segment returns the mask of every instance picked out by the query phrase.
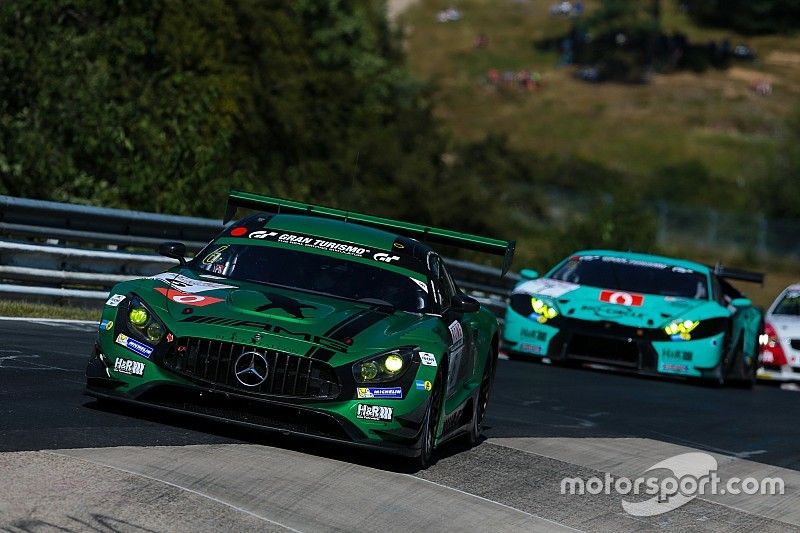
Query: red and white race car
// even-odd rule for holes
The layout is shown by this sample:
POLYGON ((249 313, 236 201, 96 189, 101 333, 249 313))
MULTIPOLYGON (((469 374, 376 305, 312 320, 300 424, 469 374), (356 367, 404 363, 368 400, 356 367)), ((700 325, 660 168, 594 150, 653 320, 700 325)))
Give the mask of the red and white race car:
POLYGON ((800 380, 800 284, 793 284, 786 288, 773 302, 765 315, 764 330, 760 337, 760 367, 757 374, 759 378, 788 381, 800 380))

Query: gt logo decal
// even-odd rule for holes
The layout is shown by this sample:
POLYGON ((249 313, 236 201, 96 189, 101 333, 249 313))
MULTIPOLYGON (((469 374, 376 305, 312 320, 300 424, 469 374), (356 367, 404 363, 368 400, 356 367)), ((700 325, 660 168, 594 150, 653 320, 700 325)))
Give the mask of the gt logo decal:
POLYGON ((175 302, 180 304, 200 307, 224 301, 223 299, 209 296, 203 296, 196 294, 191 294, 173 289, 157 288, 155 290, 175 302))
POLYGON ((391 256, 386 253, 381 252, 374 254, 373 259, 379 261, 387 263, 391 263, 392 261, 396 261, 401 258, 398 256, 391 256))
POLYGON ((644 296, 640 294, 630 293, 619 291, 604 290, 600 294, 600 301, 619 305, 639 307, 643 305, 644 296))

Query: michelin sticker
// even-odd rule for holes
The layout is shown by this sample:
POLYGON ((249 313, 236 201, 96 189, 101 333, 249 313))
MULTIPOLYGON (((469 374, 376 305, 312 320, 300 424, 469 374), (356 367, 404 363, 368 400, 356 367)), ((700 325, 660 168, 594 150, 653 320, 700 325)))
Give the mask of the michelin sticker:
POLYGON ((357 390, 357 395, 359 399, 403 399, 403 392, 401 387, 376 388, 374 387, 359 387, 357 390))
POLYGON ((114 366, 114 371, 128 375, 143 376, 145 367, 145 363, 120 358, 116 358, 114 366))
POLYGON ((437 363, 434 354, 426 352, 419 352, 420 359, 423 365, 428 366, 436 367, 437 363))
POLYGON ((153 348, 147 345, 129 337, 123 334, 119 334, 116 339, 116 343, 125 347, 131 351, 145 358, 149 358, 153 351, 153 348))
POLYGON ((108 298, 107 302, 106 300, 106 305, 113 307, 117 307, 126 297, 125 295, 115 294, 108 298))
POLYGON ((208 281, 194 279, 178 274, 163 273, 147 278, 158 280, 163 282, 175 289, 188 293, 194 294, 213 290, 226 289, 233 289, 237 287, 208 281))
POLYGON ((357 418, 359 419, 381 421, 391 421, 393 418, 393 408, 384 406, 375 406, 363 404, 357 404, 357 418))
POLYGON ((578 289, 581 285, 548 278, 541 278, 534 280, 528 281, 514 289, 513 293, 517 294, 520 293, 526 294, 548 296, 557 298, 563 295, 578 289))

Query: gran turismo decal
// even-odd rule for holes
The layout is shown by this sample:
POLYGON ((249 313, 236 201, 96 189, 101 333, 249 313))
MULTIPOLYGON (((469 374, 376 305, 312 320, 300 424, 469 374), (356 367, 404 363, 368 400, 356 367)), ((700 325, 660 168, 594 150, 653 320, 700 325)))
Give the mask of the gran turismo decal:
POLYGON ((357 411, 356 415, 358 419, 381 421, 391 421, 393 418, 393 408, 384 406, 375 406, 364 404, 357 404, 357 411))
POLYGON ((281 336, 293 338, 320 345, 320 346, 341 352, 347 352, 349 344, 343 341, 323 336, 315 335, 305 332, 296 332, 279 325, 256 321, 231 319, 227 318, 194 315, 182 320, 184 322, 203 324, 210 324, 237 328, 239 327, 259 330, 281 336))
POLYGON ((428 366, 436 367, 437 363, 434 354, 426 352, 419 352, 420 359, 423 365, 428 366))
POLYGON ((359 387, 357 390, 357 397, 360 399, 403 399, 403 392, 401 387, 386 387, 382 388, 370 387, 359 387))
POLYGON ((419 272, 425 272, 423 264, 412 256, 398 251, 393 253, 369 248, 350 242, 328 239, 302 233, 261 230, 249 232, 248 238, 257 240, 287 244, 313 249, 329 251, 360 258, 369 259, 382 263, 391 263, 419 272))
POLYGON ((196 294, 213 290, 230 289, 235 289, 235 286, 190 278, 180 274, 162 273, 148 278, 158 280, 163 282, 175 289, 188 293, 196 294))
POLYGON ((448 376, 447 380, 448 384, 448 394, 452 393, 460 375, 463 358, 464 346, 464 336, 462 326, 458 321, 453 321, 448 327, 451 335, 452 341, 449 354, 448 376))
POLYGON ((600 294, 600 301, 615 304, 627 306, 639 307, 643 305, 644 296, 640 294, 632 293, 621 291, 603 290, 600 294))
POLYGON ((127 348, 129 350, 145 358, 149 358, 153 351, 153 347, 138 341, 123 334, 119 334, 116 339, 116 343, 127 348))
POLYGON ((125 295, 116 294, 111 296, 110 296, 106 302, 105 306, 106 305, 113 307, 117 307, 126 297, 125 295))
POLYGON ((145 363, 116 357, 113 370, 116 372, 128 375, 143 376, 145 368, 145 363))
POLYGON ((173 301, 180 304, 200 307, 225 301, 224 299, 208 296, 203 296, 196 294, 191 294, 174 289, 160 288, 155 288, 156 291, 173 301))

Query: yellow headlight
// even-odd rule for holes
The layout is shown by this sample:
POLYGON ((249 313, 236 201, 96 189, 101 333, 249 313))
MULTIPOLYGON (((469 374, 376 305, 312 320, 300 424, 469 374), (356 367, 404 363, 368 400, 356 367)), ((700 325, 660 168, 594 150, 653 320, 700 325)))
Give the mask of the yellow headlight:
POLYGON ((384 363, 384 367, 386 371, 393 374, 399 372, 402 368, 404 363, 402 358, 398 355, 394 354, 390 354, 385 357, 384 363))
POLYGON ((142 307, 136 307, 130 310, 129 317, 130 323, 135 326, 140 327, 144 325, 147 321, 149 317, 147 311, 142 307))
POLYGON ((359 373, 362 381, 370 381, 376 378, 378 374, 378 367, 375 363, 370 361, 365 363, 361 365, 359 373))

